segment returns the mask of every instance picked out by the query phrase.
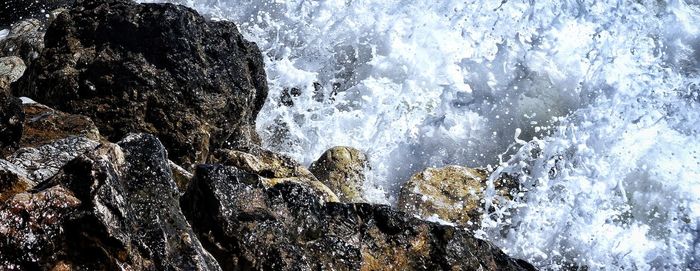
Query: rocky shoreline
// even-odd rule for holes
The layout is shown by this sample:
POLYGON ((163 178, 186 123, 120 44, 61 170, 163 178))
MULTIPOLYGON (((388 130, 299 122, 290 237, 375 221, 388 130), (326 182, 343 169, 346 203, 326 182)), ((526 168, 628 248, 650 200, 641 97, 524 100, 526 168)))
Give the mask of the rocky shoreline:
MULTIPOLYGON (((470 229, 476 223, 487 171, 457 167, 429 169, 414 176, 402 190, 397 211, 387 206, 364 203, 361 190, 368 158, 358 150, 339 146, 326 152, 308 169, 289 157, 263 149, 254 124, 268 93, 263 57, 255 44, 244 39, 233 23, 209 21, 187 7, 169 4, 138 4, 124 0, 84 0, 51 13, 48 23, 32 19, 15 23, 7 38, 0 41, 0 236, 0 269, 5 270, 482 270, 535 270, 529 263, 509 257, 491 243, 475 238, 470 229), (458 226, 445 225, 422 220, 435 215, 458 226), (32 98, 35 102, 21 101, 20 96, 32 98)), ((497 184, 497 190, 507 195, 513 184, 503 177, 497 184)))

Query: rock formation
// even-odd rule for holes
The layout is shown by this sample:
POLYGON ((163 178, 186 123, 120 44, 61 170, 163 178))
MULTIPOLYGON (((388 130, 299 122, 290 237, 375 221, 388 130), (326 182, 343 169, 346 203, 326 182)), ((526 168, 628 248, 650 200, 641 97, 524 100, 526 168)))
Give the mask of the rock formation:
POLYGON ((155 134, 167 148, 172 159, 187 168, 194 164, 206 162, 210 151, 223 147, 247 149, 260 143, 253 123, 266 98, 268 91, 262 57, 256 45, 243 39, 233 22, 209 22, 189 8, 168 4, 139 5, 129 1, 112 0, 108 1, 80 1, 70 11, 59 14, 49 27, 45 36, 45 48, 13 91, 17 96, 28 96, 37 101, 66 112, 90 117, 105 137, 114 142, 130 132, 145 132, 155 134))

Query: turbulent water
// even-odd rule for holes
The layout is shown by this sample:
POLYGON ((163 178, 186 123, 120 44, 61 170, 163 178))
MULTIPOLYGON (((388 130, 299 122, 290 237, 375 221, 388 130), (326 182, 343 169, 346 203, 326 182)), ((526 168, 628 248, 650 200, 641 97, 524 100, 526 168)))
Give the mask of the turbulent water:
POLYGON ((368 152, 372 168, 366 196, 379 203, 393 203, 399 186, 413 173, 426 167, 453 164, 488 167, 519 177, 523 191, 498 206, 489 206, 479 235, 501 246, 508 254, 528 260, 542 269, 585 267, 591 269, 700 269, 700 41, 700 1, 536 1, 532 0, 474 1, 401 1, 379 0, 314 1, 237 0, 193 1, 184 3, 215 19, 234 20, 246 37, 257 42, 264 52, 271 94, 258 119, 258 130, 268 147, 288 154, 308 164, 333 145, 350 145, 368 152))

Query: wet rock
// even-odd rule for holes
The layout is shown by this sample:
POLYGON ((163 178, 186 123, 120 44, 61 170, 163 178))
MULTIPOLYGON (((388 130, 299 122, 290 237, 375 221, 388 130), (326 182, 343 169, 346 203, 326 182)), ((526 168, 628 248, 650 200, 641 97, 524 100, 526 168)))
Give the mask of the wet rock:
POLYGON ((338 202, 339 198, 334 192, 321 182, 307 169, 291 158, 283 155, 266 150, 259 149, 255 150, 256 155, 240 151, 225 149, 220 149, 215 152, 211 160, 214 162, 238 168, 245 172, 260 176, 263 184, 268 188, 280 183, 291 182, 307 186, 313 190, 323 200, 329 202, 338 202))
POLYGON ((5 201, 0 203, 0 254, 0 270, 37 270, 49 268, 41 268, 41 262, 49 262, 56 258, 61 257, 60 247, 64 245, 60 237, 64 229, 63 224, 81 202, 68 190, 59 186, 55 186, 36 193, 20 193, 5 201))
MULTIPOLYGON (((171 175, 165 149, 154 136, 142 134, 129 135, 117 144, 105 143, 95 150, 80 156, 66 164, 56 176, 37 185, 34 189, 36 195, 57 189, 70 192, 79 204, 48 206, 46 212, 62 212, 66 207, 68 216, 58 216, 54 222, 39 221, 34 224, 37 229, 56 229, 47 233, 37 232, 35 237, 46 239, 49 246, 41 246, 36 249, 22 245, 28 241, 5 243, 0 242, 0 251, 13 251, 11 255, 33 255, 13 260, 13 264, 21 270, 34 269, 47 269, 57 267, 81 270, 221 270, 215 260, 203 249, 179 208, 179 193, 171 175)), ((23 229, 12 223, 5 228, 11 232, 23 229)), ((44 200, 33 203, 40 206, 46 205, 44 200)), ((3 211, 16 209, 9 204, 3 211)), ((0 262, 0 270, 9 267, 0 262)))
POLYGON ((70 114, 55 110, 44 105, 36 103, 22 104, 25 115, 25 120, 23 124, 23 135, 20 142, 20 147, 37 147, 61 139, 73 136, 86 138, 95 141, 100 141, 100 137, 98 129, 91 119, 85 116, 70 114))
MULTIPOLYGON (((459 166, 448 166, 443 168, 429 168, 412 176, 410 180, 403 185, 400 192, 397 205, 399 210, 423 218, 438 218, 453 223, 475 227, 479 225, 480 217, 483 212, 484 189, 486 189, 489 172, 483 169, 466 168, 459 166)), ((509 194, 509 186, 506 182, 514 183, 514 181, 504 178, 495 182, 498 192, 505 196, 509 194)))
POLYGON ((97 124, 102 135, 113 141, 118 140, 130 132, 148 132, 156 135, 167 148, 172 160, 189 170, 191 165, 204 162, 209 155, 209 151, 221 148, 246 149, 259 143, 254 121, 264 102, 268 92, 262 56, 256 45, 244 39, 232 22, 209 22, 189 8, 167 4, 138 4, 123 0, 97 1, 80 1, 67 12, 59 14, 48 29, 45 38, 45 49, 13 91, 18 96, 26 96, 62 111, 88 116, 97 124))
POLYGON ((38 183, 52 177, 57 174, 62 167, 75 158, 87 152, 95 149, 100 143, 84 137, 69 137, 36 147, 21 148, 11 155, 7 160, 13 164, 27 172, 27 177, 31 180, 38 183))
POLYGON ((367 202, 363 197, 363 185, 366 179, 365 172, 369 167, 368 161, 366 155, 359 150, 349 147, 336 146, 323 153, 320 158, 311 165, 309 169, 317 178, 339 196, 341 202, 367 202))
POLYGON ((24 119, 24 113, 21 106, 21 100, 8 94, 7 89, 3 89, 3 87, 7 87, 7 81, 0 76, 0 155, 3 157, 10 153, 19 146, 19 142, 22 135, 22 123, 24 119))
POLYGON ((184 193, 192 178, 193 178, 193 174, 186 170, 180 166, 169 160, 169 166, 171 170, 173 176, 173 180, 174 180, 177 186, 179 191, 182 193, 184 193))
POLYGON ((233 167, 214 165, 202 165, 196 169, 194 178, 181 201, 182 208, 203 244, 214 256, 225 270, 257 269, 278 270, 416 270, 533 270, 532 266, 522 261, 511 259, 490 243, 474 238, 469 232, 451 227, 426 222, 392 210, 387 206, 364 204, 321 203, 316 195, 307 187, 293 183, 283 183, 267 189, 262 183, 261 177, 233 167))
POLYGON ((5 56, 15 56, 21 58, 25 65, 29 66, 39 55, 42 51, 44 47, 44 32, 43 28, 44 24, 40 21, 36 19, 29 19, 27 20, 19 21, 11 28, 8 35, 5 39, 0 41, 0 55, 5 56))
POLYGON ((8 57, 0 57, 0 77, 5 76, 8 80, 11 83, 16 81, 22 76, 26 69, 26 67, 22 59, 18 57, 14 56, 10 56, 8 57))

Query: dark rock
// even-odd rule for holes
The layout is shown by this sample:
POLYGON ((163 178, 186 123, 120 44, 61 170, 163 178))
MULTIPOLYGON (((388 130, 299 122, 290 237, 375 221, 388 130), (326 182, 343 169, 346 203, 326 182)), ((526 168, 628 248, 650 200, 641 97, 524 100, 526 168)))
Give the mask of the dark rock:
POLYGON ((22 134, 22 123, 24 119, 24 113, 21 104, 21 100, 8 94, 6 89, 2 89, 7 86, 5 79, 0 77, 0 154, 3 157, 10 153, 19 146, 19 144, 22 134))
POLYGON ((25 120, 23 124, 23 135, 20 142, 20 147, 37 147, 61 139, 67 138, 73 136, 86 138, 95 141, 99 141, 100 137, 98 129, 91 119, 84 116, 65 113, 37 103, 23 104, 23 110, 25 114, 25 120))
MULTIPOLYGON (((0 262, 0 269, 45 269, 56 267, 83 270, 221 270, 215 260, 203 249, 180 209, 178 200, 179 194, 171 174, 165 150, 161 143, 151 135, 138 134, 129 136, 117 144, 106 143, 94 150, 67 163, 56 176, 37 185, 27 197, 34 197, 53 190, 66 191, 75 199, 62 206, 63 199, 52 205, 49 200, 34 200, 34 204, 47 207, 44 212, 57 214, 54 220, 32 222, 35 229, 46 229, 51 231, 31 233, 37 235, 34 239, 20 234, 11 242, 0 242, 0 252, 11 251, 10 255, 32 255, 18 258, 13 257, 0 262), (28 246, 22 244, 35 244, 35 238, 42 241, 36 245, 28 246)), ((19 204, 9 203, 0 209, 6 212, 25 212, 19 204)), ((19 224, 9 224, 5 230, 11 233, 27 231, 19 224)), ((10 219, 18 219, 10 215, 10 219)))
MULTIPOLYGON (((59 238, 64 230, 63 223, 81 202, 71 192, 61 186, 55 186, 36 193, 22 193, 15 195, 10 199, 0 203, 0 243, 0 270, 39 270, 41 263, 53 262, 55 258, 60 257, 60 247, 64 245, 59 238)), ((42 269, 50 270, 51 264, 42 269)))
POLYGON ((263 269, 268 270, 511 270, 533 270, 529 264, 510 258, 490 243, 477 239, 469 232, 451 227, 425 222, 391 210, 388 206, 361 204, 321 203, 316 195, 307 187, 293 183, 281 183, 267 190, 261 182, 261 177, 232 167, 213 165, 202 165, 197 168, 193 180, 181 201, 182 208, 203 244, 216 258, 225 270, 263 269))
POLYGON ((113 141, 123 137, 130 132, 146 132, 155 134, 167 148, 173 161, 188 168, 194 164, 204 162, 209 155, 209 150, 224 148, 246 149, 259 143, 254 121, 264 102, 268 92, 262 56, 256 45, 243 39, 233 22, 209 22, 189 8, 168 4, 138 4, 123 0, 80 0, 67 12, 61 13, 48 28, 45 38, 45 48, 40 56, 31 66, 13 91, 19 96, 27 96, 62 111, 88 116, 95 122, 104 136, 113 141))

